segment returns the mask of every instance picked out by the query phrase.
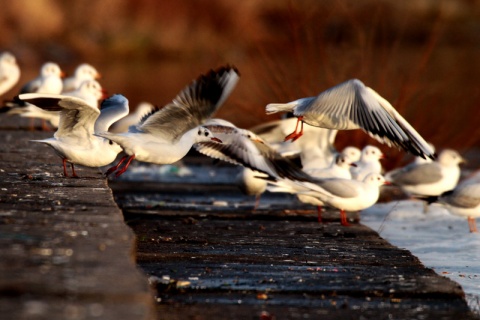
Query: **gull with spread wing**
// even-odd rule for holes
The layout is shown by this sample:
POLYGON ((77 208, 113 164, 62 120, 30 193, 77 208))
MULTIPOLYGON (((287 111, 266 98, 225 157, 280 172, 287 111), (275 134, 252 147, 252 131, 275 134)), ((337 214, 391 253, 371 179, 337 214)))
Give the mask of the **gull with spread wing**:
POLYGON ((106 176, 116 171, 117 177, 125 172, 130 164, 134 159, 155 164, 170 164, 183 158, 195 143, 209 141, 222 142, 214 136, 209 130, 201 125, 215 113, 230 94, 239 79, 238 71, 233 67, 225 66, 201 76, 186 87, 168 104, 163 108, 155 110, 149 114, 135 127, 130 127, 129 131, 125 133, 104 132, 96 134, 119 144, 126 154, 118 163, 107 171, 106 176), (126 160, 126 164, 119 170, 119 166, 126 160))
POLYGON ((301 137, 303 133, 303 123, 324 128, 342 130, 362 129, 375 139, 390 146, 394 145, 423 158, 428 157, 434 159, 435 155, 432 149, 420 135, 393 107, 389 102, 372 89, 366 86, 359 79, 352 79, 331 88, 314 97, 303 98, 284 104, 273 103, 266 106, 267 115, 279 112, 292 112, 297 118, 297 124, 294 132, 287 136, 286 140, 295 140, 301 137), (297 133, 299 123, 301 128, 297 133))
POLYGON ((54 149, 57 154, 62 158, 63 163, 64 175, 68 177, 66 166, 67 161, 71 164, 73 178, 77 176, 74 169, 74 164, 90 167, 99 167, 107 165, 113 162, 122 149, 119 145, 107 139, 93 135, 96 132, 104 132, 117 120, 127 115, 129 110, 128 101, 124 96, 117 94, 103 101, 101 105, 101 110, 94 106, 79 98, 60 95, 34 94, 23 94, 19 96, 20 100, 33 104, 42 109, 53 111, 60 111, 60 118, 59 127, 52 138, 32 141, 46 144, 54 149))

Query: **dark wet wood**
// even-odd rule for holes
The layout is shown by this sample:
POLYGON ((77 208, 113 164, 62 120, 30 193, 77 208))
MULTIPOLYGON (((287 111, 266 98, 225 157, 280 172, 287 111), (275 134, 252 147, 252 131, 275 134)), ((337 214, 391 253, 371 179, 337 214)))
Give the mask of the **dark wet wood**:
POLYGON ((323 224, 316 222, 316 208, 303 205, 285 195, 267 194, 262 197, 260 209, 252 213, 254 197, 244 197, 234 189, 216 185, 204 186, 161 184, 132 184, 136 188, 128 190, 128 182, 111 181, 117 201, 124 209, 126 220, 138 236, 137 257, 139 265, 149 275, 157 291, 157 312, 160 319, 302 319, 307 318, 338 319, 385 319, 391 315, 394 319, 453 318, 471 319, 476 318, 468 309, 461 286, 423 266, 409 251, 394 247, 372 230, 358 223, 358 214, 350 215, 352 227, 340 226, 338 212, 329 211, 325 214, 329 223, 323 224), (134 201, 137 196, 143 197, 141 202, 134 201), (179 191, 189 189, 188 195, 179 191))
POLYGON ((79 179, 63 177, 61 160, 49 147, 29 140, 50 137, 53 133, 2 130, 0 134, 0 238, 1 257, 0 262, 0 319, 129 319, 154 319, 152 292, 145 276, 137 268, 135 262, 135 235, 124 223, 122 212, 116 205, 106 181, 97 169, 78 168, 79 179))

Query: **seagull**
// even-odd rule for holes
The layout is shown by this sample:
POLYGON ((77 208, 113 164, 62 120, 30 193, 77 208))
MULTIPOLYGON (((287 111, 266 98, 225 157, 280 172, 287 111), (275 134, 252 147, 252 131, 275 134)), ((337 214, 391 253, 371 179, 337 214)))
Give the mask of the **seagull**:
POLYGON ((46 144, 54 149, 57 154, 62 158, 63 164, 64 176, 68 177, 66 166, 67 161, 71 164, 72 173, 72 177, 78 177, 74 168, 74 164, 90 167, 99 167, 107 165, 113 162, 122 149, 119 145, 110 140, 95 136, 94 133, 107 131, 111 124, 128 114, 129 107, 127 99, 122 95, 117 94, 103 101, 101 105, 101 111, 96 107, 77 97, 69 97, 61 95, 45 94, 20 94, 19 99, 47 110, 60 111, 60 118, 59 127, 52 138, 32 141, 46 144))
POLYGON ((439 198, 439 202, 445 205, 449 212, 454 215, 467 217, 470 232, 478 232, 475 219, 476 218, 480 217, 480 182, 465 182, 460 184, 452 191, 446 193, 439 198))
MULTIPOLYGON (((283 192, 296 194, 296 186, 292 181, 306 181, 315 182, 318 180, 305 172, 288 158, 283 156, 279 153, 265 141, 254 133, 248 130, 235 127, 233 124, 228 124, 223 120, 218 123, 218 119, 212 119, 215 124, 207 124, 207 126, 214 134, 222 139, 222 144, 207 142, 198 143, 194 146, 197 151, 207 156, 234 164, 243 166, 256 172, 253 177, 243 180, 244 183, 256 184, 258 180, 266 180, 268 184, 266 189, 273 192, 283 192)), ((321 207, 324 203, 314 197, 304 196, 299 196, 300 201, 317 206, 319 223, 321 220, 321 207)))
POLYGON ((254 171, 254 170, 244 167, 242 167, 240 171, 237 175, 235 179, 235 183, 241 191, 243 193, 247 195, 251 195, 255 196, 255 202, 253 210, 254 212, 258 207, 261 195, 266 191, 267 187, 267 175, 263 173, 254 171))
POLYGON ((322 179, 336 178, 351 179, 352 177, 350 170, 350 166, 355 165, 351 162, 350 162, 348 157, 342 154, 337 154, 331 163, 328 167, 320 168, 303 169, 305 172, 315 178, 322 179))
POLYGON ((296 140, 290 143, 284 141, 284 137, 288 134, 288 130, 297 122, 296 118, 289 118, 272 121, 251 128, 250 130, 258 135, 277 151, 284 156, 290 157, 299 155, 303 168, 323 166, 328 166, 337 152, 333 144, 338 130, 332 130, 306 125, 304 127, 305 139, 296 140))
POLYGON ((377 140, 390 146, 394 145, 412 153, 417 156, 435 158, 434 153, 429 145, 405 119, 395 110, 391 104, 372 89, 366 86, 359 79, 351 79, 327 90, 314 97, 303 98, 284 104, 273 103, 266 106, 266 113, 271 114, 279 112, 292 112, 297 118, 297 124, 294 132, 288 135, 284 140, 295 140, 301 137, 303 133, 303 123, 328 129, 343 130, 362 129, 377 140), (300 132, 297 131, 300 123, 300 132))
POLYGON ((77 90, 84 81, 89 80, 99 80, 101 77, 101 75, 94 67, 87 63, 83 63, 78 66, 75 70, 73 76, 65 78, 63 81, 63 93, 67 92, 77 90))
POLYGON ((48 62, 43 64, 40 70, 40 75, 36 78, 26 83, 21 89, 20 94, 27 93, 36 93, 57 94, 61 94, 63 87, 62 78, 64 74, 58 64, 53 62, 48 62))
POLYGON ((369 208, 377 202, 379 197, 379 187, 387 183, 382 175, 377 173, 370 173, 361 181, 337 178, 322 180, 316 183, 295 181, 296 184, 304 188, 304 190, 297 193, 300 195, 309 196, 315 198, 320 201, 325 205, 336 208, 340 210, 341 224, 347 226, 348 223, 345 211, 360 211, 369 208))
POLYGON ((137 107, 133 113, 132 111, 129 115, 113 124, 109 131, 114 133, 118 133, 127 132, 130 126, 138 124, 145 115, 149 113, 154 109, 154 105, 148 102, 141 102, 137 107))
MULTIPOLYGON (((48 62, 43 64, 40 70, 40 75, 34 79, 26 83, 20 90, 20 94, 31 93, 54 94, 60 94, 62 90, 63 86, 61 77, 64 75, 58 64, 52 62, 48 62)), ((1 110, 9 115, 16 114, 21 114, 27 112, 36 115, 41 115, 43 119, 55 123, 58 119, 58 115, 51 114, 39 109, 34 106, 29 106, 26 102, 16 99, 6 102, 5 107, 1 110)))
POLYGON ((401 187, 406 193, 419 198, 428 200, 428 197, 433 197, 441 195, 443 193, 454 189, 459 180, 461 171, 458 165, 465 161, 457 151, 450 149, 445 149, 439 154, 437 159, 433 162, 417 164, 418 163, 412 163, 400 169, 393 170, 385 175, 386 180, 401 187))
POLYGON ((352 146, 347 146, 342 150, 341 154, 347 157, 353 163, 359 161, 361 156, 361 150, 356 147, 352 146))
MULTIPOLYGON (((100 99, 104 98, 104 91, 99 83, 95 80, 86 80, 81 84, 79 88, 73 91, 62 93, 62 96, 75 97, 79 98, 83 100, 88 104, 93 107, 98 108, 98 104, 100 99)), ((36 118, 43 119, 49 121, 54 128, 58 128, 60 119, 60 111, 51 111, 42 109, 30 104, 26 106, 18 109, 20 116, 25 117, 36 118)))
POLYGON ((362 149, 360 158, 355 164, 355 165, 350 168, 352 179, 360 181, 363 181, 366 176, 370 173, 382 173, 382 166, 380 160, 385 158, 384 154, 382 153, 380 149, 374 146, 368 145, 362 149))
POLYGON ((127 133, 120 133, 102 132, 97 135, 118 143, 123 149, 126 154, 117 164, 109 169, 106 173, 106 176, 116 171, 116 178, 124 173, 134 158, 140 161, 158 164, 170 164, 183 158, 195 143, 209 141, 221 142, 218 138, 214 137, 209 129, 201 125, 219 108, 230 94, 239 79, 238 71, 234 67, 226 66, 201 76, 183 89, 169 104, 146 115, 138 125, 129 129, 127 133), (126 163, 121 169, 117 169, 126 159, 126 163))
POLYGON ((0 56, 0 96, 11 89, 12 87, 16 85, 19 80, 21 72, 16 60, 15 56, 9 52, 3 52, 0 56))

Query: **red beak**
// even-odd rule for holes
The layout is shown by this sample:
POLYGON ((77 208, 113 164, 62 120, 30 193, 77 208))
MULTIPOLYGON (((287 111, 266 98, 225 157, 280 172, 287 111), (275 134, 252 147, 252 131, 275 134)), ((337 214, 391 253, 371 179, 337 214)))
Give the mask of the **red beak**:
POLYGON ((219 143, 223 143, 221 140, 215 137, 212 137, 211 140, 219 143))
POLYGON ((102 94, 102 99, 104 99, 108 98, 108 92, 107 90, 102 88, 101 90, 102 94))

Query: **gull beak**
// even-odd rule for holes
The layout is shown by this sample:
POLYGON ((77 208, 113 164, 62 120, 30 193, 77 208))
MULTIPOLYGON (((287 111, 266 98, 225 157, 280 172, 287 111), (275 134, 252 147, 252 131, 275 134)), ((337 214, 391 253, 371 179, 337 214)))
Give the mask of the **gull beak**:
POLYGON ((385 181, 384 184, 385 185, 391 185, 393 184, 389 181, 385 181))
POLYGON ((355 163, 350 163, 350 166, 355 167, 357 167, 357 164, 355 163))
POLYGON ((101 73, 97 73, 95 76, 96 81, 97 80, 102 79, 102 74, 101 73))
POLYGON ((211 140, 218 143, 223 143, 222 140, 218 139, 220 138, 212 137, 211 140))
POLYGON ((63 71, 61 71, 60 74, 60 78, 64 78, 68 75, 63 71))
POLYGON ((107 90, 102 88, 101 91, 102 95, 102 99, 104 99, 108 98, 108 92, 107 90))

